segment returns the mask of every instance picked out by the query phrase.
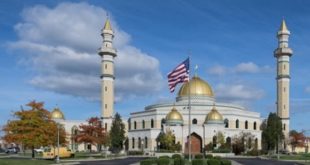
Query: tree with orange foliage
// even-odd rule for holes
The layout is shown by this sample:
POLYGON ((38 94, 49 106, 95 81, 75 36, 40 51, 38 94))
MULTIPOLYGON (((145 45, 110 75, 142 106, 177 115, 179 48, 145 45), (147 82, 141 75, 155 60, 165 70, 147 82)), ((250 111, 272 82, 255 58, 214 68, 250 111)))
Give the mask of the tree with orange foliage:
MULTIPOLYGON (((3 138, 6 142, 11 143, 21 144, 25 148, 32 148, 32 158, 34 158, 34 149, 38 147, 45 146, 55 146, 57 142, 57 125, 51 118, 51 113, 44 108, 44 102, 40 102, 32 101, 26 105, 31 108, 28 110, 24 110, 22 107, 20 111, 14 112, 13 117, 14 115, 14 120, 8 120, 6 125, 2 128, 5 133, 3 138)), ((64 128, 62 126, 60 129, 60 144, 66 144, 65 136, 66 137, 64 128)))
POLYGON ((306 138, 304 134, 304 132, 298 132, 295 130, 291 130, 289 134, 290 136, 290 142, 292 149, 293 153, 294 152, 296 147, 304 147, 306 138))
MULTIPOLYGON (((82 124, 78 127, 80 128, 79 132, 75 137, 75 141, 76 139, 77 143, 88 143, 94 145, 99 145, 100 147, 96 149, 100 150, 101 149, 101 145, 105 144, 107 141, 107 134, 104 128, 102 127, 100 119, 97 117, 92 117, 86 121, 89 123, 87 125, 83 124, 82 124)), ((90 150, 91 152, 91 147, 90 150)))

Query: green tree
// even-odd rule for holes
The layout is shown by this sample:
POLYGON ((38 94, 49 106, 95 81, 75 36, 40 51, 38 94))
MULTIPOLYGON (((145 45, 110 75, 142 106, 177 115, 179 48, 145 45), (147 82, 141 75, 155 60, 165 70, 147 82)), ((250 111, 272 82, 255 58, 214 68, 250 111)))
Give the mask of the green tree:
POLYGON ((182 147, 180 143, 175 143, 175 136, 172 132, 172 131, 169 130, 165 133, 161 132, 157 138, 157 141, 160 142, 160 147, 159 145, 160 149, 162 149, 172 151, 177 151, 181 150, 181 146, 182 147))
MULTIPOLYGON (((43 108, 45 103, 41 102, 32 101, 26 105, 31 108, 28 110, 24 110, 23 108, 19 111, 14 112, 14 120, 8 120, 7 124, 2 128, 5 133, 3 138, 6 142, 10 143, 14 143, 21 144, 26 148, 32 148, 32 155, 33 159, 35 156, 34 152, 34 148, 45 146, 55 146, 57 142, 57 125, 51 118, 50 112, 43 108)), ((66 144, 66 139, 65 141, 66 136, 64 128, 60 126, 60 144, 66 144)))
POLYGON ((275 114, 277 113, 270 113, 266 122, 262 129, 263 129, 262 134, 262 139, 263 145, 267 151, 273 150, 277 149, 278 144, 284 139, 284 136, 282 130, 282 122, 280 118, 275 114))
POLYGON ((119 113, 116 113, 113 120, 110 132, 109 131, 110 139, 110 148, 112 152, 117 153, 121 150, 123 149, 123 144, 125 140, 125 126, 123 122, 122 121, 121 117, 119 113))

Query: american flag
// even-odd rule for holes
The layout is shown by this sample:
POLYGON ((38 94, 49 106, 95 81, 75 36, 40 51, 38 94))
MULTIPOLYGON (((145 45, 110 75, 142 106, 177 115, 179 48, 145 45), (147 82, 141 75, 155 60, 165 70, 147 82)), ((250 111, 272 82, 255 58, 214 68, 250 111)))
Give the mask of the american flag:
POLYGON ((174 70, 169 73, 168 74, 168 83, 170 90, 171 93, 174 92, 175 88, 178 83, 187 82, 189 81, 189 58, 187 58, 187 59, 177 66, 174 70))

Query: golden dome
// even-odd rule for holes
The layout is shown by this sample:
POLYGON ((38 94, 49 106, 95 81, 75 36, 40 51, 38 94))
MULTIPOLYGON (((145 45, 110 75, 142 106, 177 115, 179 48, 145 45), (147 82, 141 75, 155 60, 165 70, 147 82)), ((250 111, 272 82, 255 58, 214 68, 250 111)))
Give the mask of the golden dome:
POLYGON ((64 120, 65 119, 64 115, 59 108, 55 108, 51 113, 52 120, 53 119, 60 119, 64 120))
POLYGON ((197 76, 195 76, 190 80, 189 84, 188 82, 183 84, 180 89, 178 93, 178 96, 188 96, 189 92, 189 86, 190 88, 190 95, 193 96, 207 96, 214 97, 213 92, 209 84, 205 81, 201 79, 197 76))
POLYGON ((167 114, 166 119, 166 123, 169 124, 181 124, 183 123, 183 119, 182 115, 178 112, 176 108, 173 107, 171 111, 167 114))
POLYGON ((211 111, 211 112, 208 113, 205 120, 205 123, 214 122, 214 121, 217 122, 222 122, 223 120, 223 116, 217 111, 215 107, 213 107, 211 111))

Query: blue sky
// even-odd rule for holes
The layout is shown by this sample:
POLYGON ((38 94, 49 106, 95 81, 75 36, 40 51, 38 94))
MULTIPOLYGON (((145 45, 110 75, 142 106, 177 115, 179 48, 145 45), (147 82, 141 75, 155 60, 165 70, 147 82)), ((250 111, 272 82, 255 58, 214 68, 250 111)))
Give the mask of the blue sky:
POLYGON ((241 104, 250 110, 260 112, 263 118, 275 110, 276 83, 275 78, 275 59, 272 52, 277 46, 276 33, 284 17, 291 32, 290 46, 294 51, 291 61, 291 128, 296 129, 310 129, 308 119, 310 115, 310 80, 307 76, 309 71, 310 51, 310 20, 309 1, 303 0, 277 2, 265 0, 250 1, 246 0, 195 1, 171 0, 167 2, 159 1, 144 1, 140 0, 126 1, 115 0, 63 1, 52 0, 42 1, 31 0, 27 1, 8 0, 0 2, 0 45, 0 74, 2 78, 0 82, 0 125, 5 123, 10 118, 12 113, 31 100, 44 101, 47 109, 51 109, 58 105, 64 112, 67 119, 83 119, 100 114, 99 90, 100 59, 96 52, 101 43, 100 32, 108 11, 115 33, 115 44, 119 54, 116 60, 116 92, 117 98, 116 109, 122 116, 127 117, 130 112, 143 110, 144 106, 155 103, 173 100, 176 94, 170 94, 167 86, 166 74, 191 53, 191 64, 199 66, 198 75, 210 83, 213 88, 217 100, 241 104))

